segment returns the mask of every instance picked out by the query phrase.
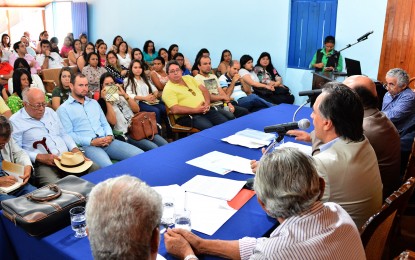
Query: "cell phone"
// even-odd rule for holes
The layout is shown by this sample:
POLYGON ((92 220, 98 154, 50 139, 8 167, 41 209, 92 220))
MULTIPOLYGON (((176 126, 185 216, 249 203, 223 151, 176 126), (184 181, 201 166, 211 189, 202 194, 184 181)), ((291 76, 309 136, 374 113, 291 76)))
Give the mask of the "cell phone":
POLYGON ((119 100, 118 87, 115 85, 109 85, 105 87, 106 93, 105 100, 110 102, 113 101, 117 101, 119 100))

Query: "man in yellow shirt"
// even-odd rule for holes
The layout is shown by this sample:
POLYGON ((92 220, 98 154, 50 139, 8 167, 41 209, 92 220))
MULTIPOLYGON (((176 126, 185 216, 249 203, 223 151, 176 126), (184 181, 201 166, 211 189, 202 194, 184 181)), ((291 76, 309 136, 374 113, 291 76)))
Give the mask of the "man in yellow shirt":
POLYGON ((201 130, 203 130, 222 123, 226 122, 228 119, 213 108, 210 107, 210 94, 204 86, 200 84, 191 76, 182 76, 182 72, 177 61, 173 60, 167 63, 166 70, 168 74, 169 80, 165 86, 162 97, 163 100, 166 105, 175 116, 177 123, 184 126, 191 126, 201 130))

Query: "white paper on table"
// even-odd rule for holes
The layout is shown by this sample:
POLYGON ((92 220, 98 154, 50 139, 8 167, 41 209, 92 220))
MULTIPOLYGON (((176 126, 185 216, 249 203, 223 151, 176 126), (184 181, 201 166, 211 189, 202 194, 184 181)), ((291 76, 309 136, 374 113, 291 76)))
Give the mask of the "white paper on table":
POLYGON ((227 201, 206 196, 189 192, 186 193, 188 207, 191 212, 191 225, 192 229, 208 235, 212 235, 229 219, 238 211, 228 206, 227 201))
POLYGON ((271 141, 275 139, 275 135, 273 134, 265 133, 260 131, 247 128, 247 129, 238 132, 233 135, 227 137, 220 140, 222 140, 234 145, 238 145, 250 148, 258 148, 263 147, 268 145, 272 142, 271 141))
POLYGON ((217 162, 222 160, 223 158, 224 153, 216 152, 218 151, 214 151, 204 155, 188 161, 186 163, 203 169, 217 173, 221 175, 225 175, 226 173, 230 172, 230 170, 223 167, 219 164, 217 162))
POLYGON ((182 210, 185 206, 185 189, 184 189, 180 186, 176 184, 172 185, 166 186, 160 186, 152 187, 155 191, 159 193, 162 197, 164 199, 169 197, 174 199, 174 207, 178 209, 181 208, 182 210))
POLYGON ((196 176, 182 185, 182 186, 186 191, 224 200, 229 201, 233 199, 242 188, 245 185, 246 181, 239 181, 221 178, 204 176, 200 175, 196 175, 196 176))
POLYGON ((203 169, 217 173, 223 175, 231 171, 235 171, 246 174, 253 174, 251 169, 250 162, 251 160, 245 158, 224 153, 216 151, 214 151, 204 155, 188 161, 186 163, 203 169))
POLYGON ((291 147, 299 149, 302 152, 306 154, 311 156, 312 154, 312 147, 308 145, 301 144, 292 142, 286 142, 284 143, 279 145, 276 149, 278 149, 286 147, 291 147))

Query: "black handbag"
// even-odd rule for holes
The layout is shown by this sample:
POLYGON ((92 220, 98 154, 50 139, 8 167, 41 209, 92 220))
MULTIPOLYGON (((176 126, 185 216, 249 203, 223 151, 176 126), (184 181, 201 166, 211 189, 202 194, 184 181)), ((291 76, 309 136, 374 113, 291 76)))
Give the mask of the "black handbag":
POLYGON ((66 226, 70 225, 70 217, 69 213, 70 209, 76 206, 85 206, 89 193, 95 185, 92 183, 72 175, 68 175, 55 183, 44 186, 28 194, 12 199, 5 200, 1 202, 3 210, 3 215, 16 225, 22 227, 30 236, 38 236, 50 234, 66 226))

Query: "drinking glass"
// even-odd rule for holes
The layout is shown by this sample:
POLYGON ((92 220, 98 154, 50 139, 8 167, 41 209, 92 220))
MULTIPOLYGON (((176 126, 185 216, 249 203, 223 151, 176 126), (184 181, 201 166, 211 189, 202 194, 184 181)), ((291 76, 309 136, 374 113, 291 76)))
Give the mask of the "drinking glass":
POLYGON ((85 208, 81 206, 76 206, 78 207, 75 207, 70 210, 71 226, 72 228, 75 232, 75 237, 80 238, 87 236, 86 229, 86 227, 85 208))
POLYGON ((191 231, 191 220, 190 215, 191 217, 191 213, 189 210, 183 209, 178 209, 180 210, 176 210, 174 215, 175 217, 175 228, 179 228, 191 231))
POLYGON ((166 227, 168 227, 174 224, 174 215, 175 211, 174 204, 174 198, 172 197, 166 197, 162 199, 163 207, 163 214, 161 220, 161 224, 165 226, 166 227))

